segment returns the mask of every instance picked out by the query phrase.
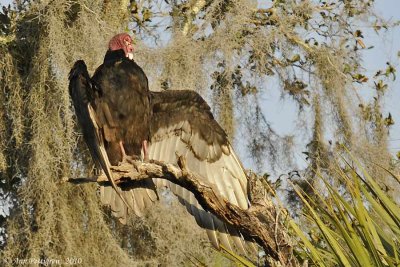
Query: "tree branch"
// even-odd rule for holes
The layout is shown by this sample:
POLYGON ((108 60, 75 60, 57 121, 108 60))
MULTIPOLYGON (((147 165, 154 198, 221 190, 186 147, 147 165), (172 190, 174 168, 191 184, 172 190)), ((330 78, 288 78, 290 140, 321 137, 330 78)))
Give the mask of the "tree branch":
MULTIPOLYGON (((292 246, 287 235, 285 228, 279 217, 283 214, 271 204, 267 205, 254 204, 248 210, 244 210, 230 203, 219 194, 197 174, 187 170, 185 161, 183 157, 179 157, 178 161, 179 169, 176 165, 155 161, 145 162, 135 161, 117 166, 111 167, 116 184, 123 188, 131 188, 137 186, 142 180, 156 178, 165 179, 186 189, 192 192, 202 207, 206 210, 214 214, 226 223, 239 230, 246 239, 253 240, 259 244, 272 259, 279 262, 284 266, 299 266, 292 253, 292 246)), ((104 174, 96 178, 89 178, 67 179, 68 182, 79 184, 87 182, 96 182, 102 185, 111 185, 104 174)))

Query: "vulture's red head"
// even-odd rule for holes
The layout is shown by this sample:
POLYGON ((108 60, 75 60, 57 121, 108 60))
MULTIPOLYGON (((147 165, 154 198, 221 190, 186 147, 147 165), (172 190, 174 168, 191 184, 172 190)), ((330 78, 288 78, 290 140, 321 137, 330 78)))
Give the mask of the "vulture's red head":
POLYGON ((133 55, 132 53, 133 51, 132 39, 130 35, 126 33, 121 33, 116 35, 110 40, 109 45, 109 50, 111 50, 111 51, 123 49, 123 50, 125 53, 125 55, 131 59, 132 59, 133 55))

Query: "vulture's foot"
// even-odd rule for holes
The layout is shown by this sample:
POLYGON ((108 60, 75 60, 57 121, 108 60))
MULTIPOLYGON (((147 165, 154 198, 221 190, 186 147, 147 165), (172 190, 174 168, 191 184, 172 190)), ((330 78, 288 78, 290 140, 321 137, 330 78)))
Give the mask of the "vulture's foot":
POLYGON ((119 143, 121 154, 122 159, 119 164, 120 165, 124 163, 128 163, 132 164, 132 162, 139 160, 141 160, 140 156, 132 155, 127 155, 124 148, 123 143, 121 140, 119 143))
POLYGON ((102 170, 100 167, 100 169, 96 167, 93 168, 93 173, 95 177, 102 176, 100 175, 104 174, 103 168, 102 170))
POLYGON ((126 162, 132 164, 136 161, 140 161, 141 159, 141 157, 140 156, 132 155, 131 156, 125 155, 123 158, 121 163, 125 163, 126 162))

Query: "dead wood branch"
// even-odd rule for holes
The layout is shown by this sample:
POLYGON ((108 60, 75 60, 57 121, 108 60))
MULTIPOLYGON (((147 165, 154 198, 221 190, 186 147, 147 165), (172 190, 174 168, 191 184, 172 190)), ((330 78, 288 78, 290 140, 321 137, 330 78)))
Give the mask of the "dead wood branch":
MULTIPOLYGON (((193 193, 198 201, 204 209, 214 214, 225 222, 240 230, 245 238, 257 242, 273 260, 277 261, 284 266, 299 266, 292 253, 292 246, 286 232, 286 228, 282 223, 282 211, 275 207, 272 203, 256 204, 252 205, 248 210, 244 210, 230 203, 221 196, 197 174, 187 170, 184 158, 180 157, 178 161, 179 168, 172 164, 168 164, 157 161, 146 162, 134 161, 133 162, 111 167, 116 184, 122 188, 131 188, 140 185, 140 181, 147 179, 158 178, 167 180, 185 188, 193 193)), ((102 175, 96 178, 98 179, 88 178, 68 179, 68 182, 80 184, 87 182, 96 182, 102 185, 110 185, 106 176, 102 175)))

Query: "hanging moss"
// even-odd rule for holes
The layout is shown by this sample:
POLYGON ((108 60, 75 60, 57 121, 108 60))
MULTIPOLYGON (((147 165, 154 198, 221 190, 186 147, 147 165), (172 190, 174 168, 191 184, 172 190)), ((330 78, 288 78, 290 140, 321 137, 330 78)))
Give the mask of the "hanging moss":
POLYGON ((92 72, 102 61, 108 39, 114 34, 123 30, 125 12, 108 8, 100 1, 89 3, 85 1, 57 1, 33 3, 17 21, 18 34, 15 40, 7 46, 1 47, 1 66, 0 147, 0 171, 5 179, 12 180, 17 170, 21 181, 14 186, 15 205, 7 221, 7 243, 0 256, 10 263, 18 259, 54 259, 66 264, 71 260, 76 260, 85 266, 133 266, 147 264, 153 265, 161 263, 173 266, 185 264, 189 261, 189 256, 182 249, 190 248, 191 254, 211 263, 215 253, 207 241, 205 233, 200 229, 192 230, 196 223, 177 202, 172 209, 180 211, 179 215, 170 213, 166 207, 158 207, 138 224, 134 223, 123 227, 114 221, 100 204, 96 192, 96 186, 79 186, 63 183, 63 177, 77 177, 89 175, 92 164, 75 123, 68 92, 68 73, 75 60, 84 59, 92 72), (179 237, 171 226, 175 224, 183 234, 179 237), (160 227, 159 222, 170 220, 168 227, 160 227), (182 222, 176 222, 177 215, 182 222))

